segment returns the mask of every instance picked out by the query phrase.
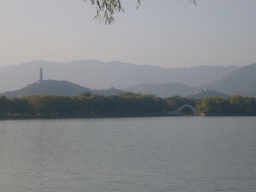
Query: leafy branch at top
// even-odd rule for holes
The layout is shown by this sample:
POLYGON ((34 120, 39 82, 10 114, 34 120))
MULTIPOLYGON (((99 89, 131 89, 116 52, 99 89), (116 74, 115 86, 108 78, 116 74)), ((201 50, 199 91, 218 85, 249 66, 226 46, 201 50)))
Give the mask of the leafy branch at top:
MULTIPOLYGON (((94 18, 95 19, 105 20, 106 25, 107 24, 110 24, 114 22, 115 20, 113 16, 115 12, 124 12, 124 10, 121 3, 121 0, 90 0, 93 6, 94 4, 97 8, 96 15, 94 18)), ((140 6, 141 2, 140 0, 137 0, 137 4, 136 8, 138 8, 140 6)), ((196 5, 196 0, 188 0, 191 2, 195 5, 196 5)), ((83 0, 86 1, 88 0, 83 0)))

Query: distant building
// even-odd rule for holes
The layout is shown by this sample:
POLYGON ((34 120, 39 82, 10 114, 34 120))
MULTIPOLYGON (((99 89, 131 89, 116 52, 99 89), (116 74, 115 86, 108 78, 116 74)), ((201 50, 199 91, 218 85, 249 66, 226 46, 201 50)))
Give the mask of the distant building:
POLYGON ((39 81, 38 79, 37 83, 42 83, 43 81, 43 72, 42 68, 40 68, 39 73, 39 81))
MULTIPOLYGON (((205 88, 201 90, 197 90, 196 93, 197 94, 201 94, 205 92, 211 92, 211 91, 205 88)), ((213 92, 215 91, 214 89, 213 92)))
POLYGON ((195 94, 190 94, 192 95, 187 96, 188 98, 201 99, 207 97, 217 97, 228 98, 231 96, 229 95, 218 92, 214 90, 213 91, 209 90, 206 88, 205 88, 201 90, 197 90, 195 94))

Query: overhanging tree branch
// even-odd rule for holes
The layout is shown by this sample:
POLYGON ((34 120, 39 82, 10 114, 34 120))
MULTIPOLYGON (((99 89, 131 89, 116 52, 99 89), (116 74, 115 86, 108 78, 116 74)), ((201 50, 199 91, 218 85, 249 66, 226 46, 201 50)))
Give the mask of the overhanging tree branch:
MULTIPOLYGON (((114 16, 113 18, 114 13, 119 12, 124 12, 124 10, 121 3, 121 0, 90 0, 92 5, 95 5, 97 8, 96 12, 96 16, 93 18, 96 19, 105 20, 105 24, 110 24, 114 22, 115 21, 114 16)), ((137 0, 137 4, 136 8, 137 8, 141 5, 141 1, 139 0, 137 0)), ((195 5, 196 5, 196 0, 188 0, 191 2, 195 5)), ((83 0, 86 1, 88 0, 83 0)))

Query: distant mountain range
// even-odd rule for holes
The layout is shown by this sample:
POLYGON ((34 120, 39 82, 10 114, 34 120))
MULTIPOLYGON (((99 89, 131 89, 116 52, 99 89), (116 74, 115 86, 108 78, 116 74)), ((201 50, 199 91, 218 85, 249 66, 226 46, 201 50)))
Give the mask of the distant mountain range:
POLYGON ((189 68, 167 68, 145 65, 136 65, 128 63, 124 63, 115 61, 109 62, 103 62, 95 60, 83 60, 79 61, 63 62, 32 61, 18 65, 0 67, 0 92, 11 91, 19 89, 39 80, 39 69, 43 68, 44 79, 65 80, 85 87, 89 87, 93 89, 108 89, 111 87, 121 89, 142 84, 166 84, 179 83, 190 86, 196 87, 205 85, 221 79, 226 76, 238 70, 240 67, 232 66, 228 67, 216 66, 201 66, 189 68))
POLYGON ((30 84, 23 88, 19 90, 12 91, 8 91, 0 94, 8 98, 36 95, 53 95, 68 96, 72 96, 77 95, 81 93, 89 92, 92 94, 105 95, 103 96, 112 95, 118 95, 124 92, 132 92, 146 94, 153 94, 159 97, 169 97, 174 95, 178 95, 184 97, 199 99, 206 97, 221 97, 226 98, 231 96, 222 93, 205 89, 198 91, 194 94, 190 94, 195 91, 195 88, 185 85, 179 83, 171 84, 163 84, 153 85, 145 84, 128 88, 124 90, 115 89, 113 87, 109 89, 105 90, 101 89, 101 90, 92 89, 88 88, 66 81, 46 80, 41 82, 40 81, 30 84), (187 96, 189 94, 191 95, 187 96))
MULTIPOLYGON (((216 94, 220 97, 222 93, 224 98, 228 95, 239 95, 243 96, 256 97, 256 64, 253 64, 240 68, 232 73, 222 78, 222 79, 203 86, 193 87, 186 85, 178 83, 172 84, 143 84, 129 87, 123 90, 134 92, 136 93, 151 94, 162 97, 169 97, 173 95, 179 95, 184 97, 195 94, 197 90, 201 90, 205 88, 209 90, 216 90, 212 94, 216 94)), ((210 97, 212 95, 207 92, 210 97)))
POLYGON ((204 85, 209 89, 213 89, 217 91, 231 95, 240 95, 245 96, 256 97, 256 63, 244 67, 230 74, 218 81, 208 84, 204 85))
POLYGON ((160 97, 169 97, 174 95, 187 96, 195 94, 196 90, 201 90, 205 88, 209 90, 215 90, 215 93, 220 92, 220 94, 231 95, 240 94, 238 95, 256 97, 256 63, 242 67, 230 66, 232 67, 210 66, 203 66, 188 68, 164 68, 145 65, 141 66, 127 63, 113 62, 104 63, 96 60, 89 61, 83 60, 64 63, 38 61, 30 62, 15 66, 0 67, 0 92, 8 97, 13 97, 26 95, 41 94, 74 95, 87 91, 101 95, 119 94, 121 92, 126 91, 145 94, 153 94, 160 97), (41 83, 35 83, 39 78, 39 68, 43 68, 44 74, 44 79, 55 79, 53 80, 46 80, 41 83), (66 81, 59 81, 64 79, 66 81))

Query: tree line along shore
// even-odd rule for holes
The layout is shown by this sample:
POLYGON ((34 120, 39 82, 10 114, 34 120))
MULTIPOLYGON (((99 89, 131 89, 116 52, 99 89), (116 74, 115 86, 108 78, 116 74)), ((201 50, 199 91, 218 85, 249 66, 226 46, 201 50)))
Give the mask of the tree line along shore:
MULTIPOLYGON (((26 96, 11 98, 7 98, 3 96, 0 96, 0 119, 13 118, 51 118, 60 117, 58 118, 67 117, 115 117, 122 116, 120 117, 139 116, 162 116, 169 115, 171 111, 173 111, 185 104, 188 104, 198 109, 199 113, 202 115, 210 116, 223 115, 245 115, 252 116, 256 115, 256 98, 252 97, 244 97, 236 95, 226 99, 219 97, 207 97, 203 99, 189 99, 185 97, 175 96, 167 98, 162 98, 152 95, 148 95, 129 93, 122 93, 118 95, 104 96, 87 92, 73 96, 41 95, 26 96)), ((183 114, 187 115, 191 114, 189 110, 185 108, 183 114)))

